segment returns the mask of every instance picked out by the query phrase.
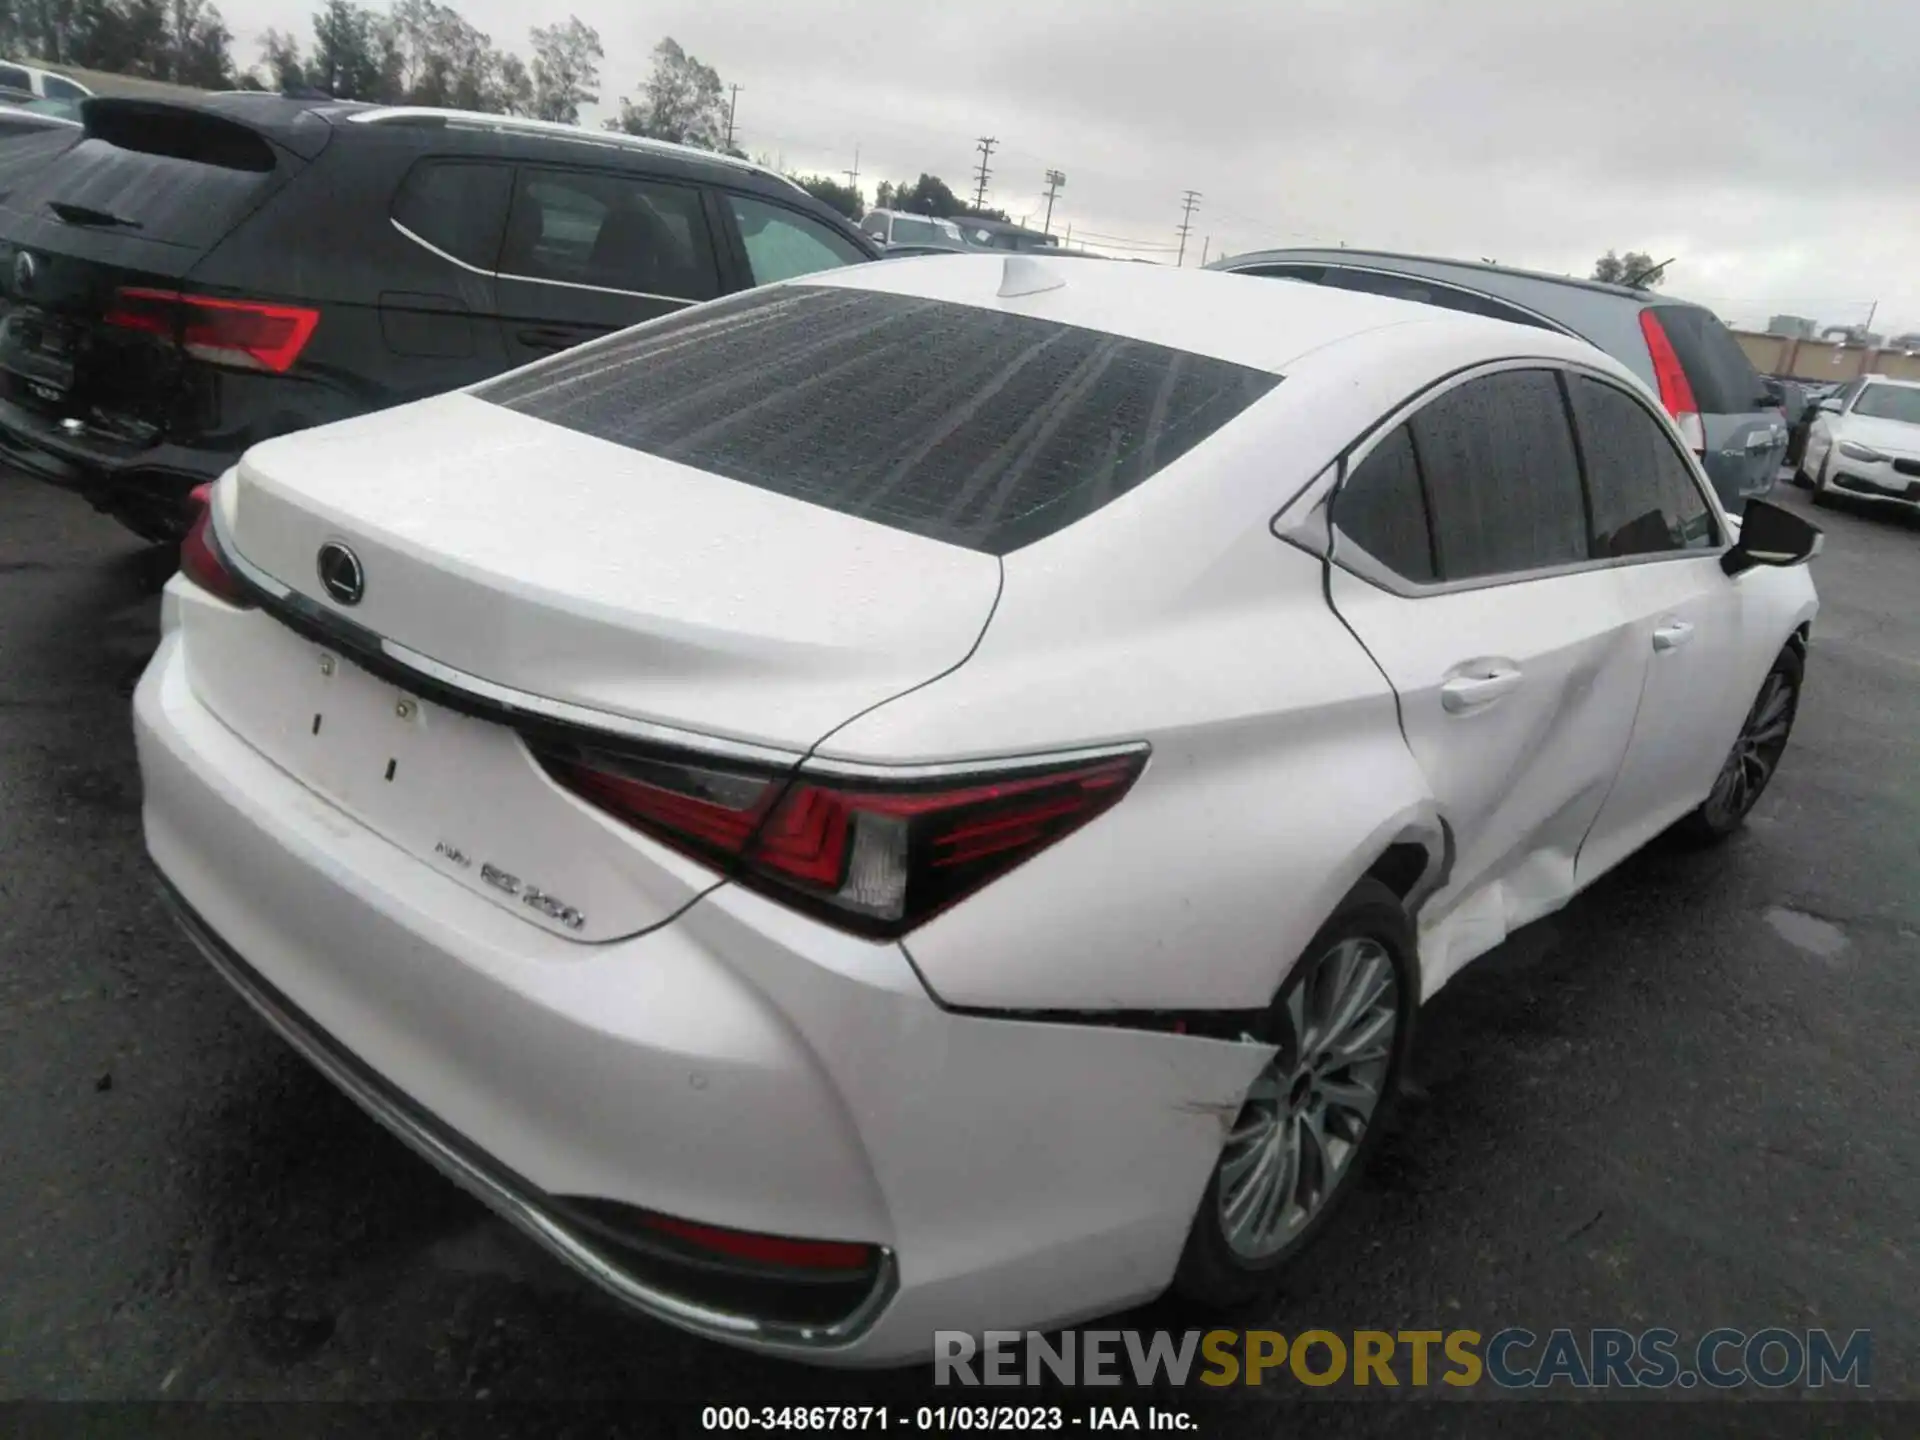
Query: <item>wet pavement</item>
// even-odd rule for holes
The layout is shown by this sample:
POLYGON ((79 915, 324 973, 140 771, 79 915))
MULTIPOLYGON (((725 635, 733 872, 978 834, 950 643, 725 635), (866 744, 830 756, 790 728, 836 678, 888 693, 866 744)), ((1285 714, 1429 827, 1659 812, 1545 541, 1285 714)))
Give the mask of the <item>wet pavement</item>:
MULTIPOLYGON (((1820 511, 1830 539, 1816 572, 1823 595, 1798 729, 1780 775, 1743 835, 1715 853, 1649 852, 1461 975, 1423 1016, 1410 1096, 1362 1192, 1290 1276, 1283 1299, 1234 1323, 1286 1331, 1662 1325, 1693 1336, 1719 1325, 1873 1330, 1873 1396, 1920 1401, 1920 756, 1920 522, 1820 511)), ((0 1350, 0 1398, 568 1401, 565 1411, 511 1410, 495 1432, 565 1428, 584 1413, 648 1417, 626 1433, 697 1429, 704 1404, 928 1403, 928 1373, 834 1375, 746 1357, 622 1315, 486 1215, 339 1097, 257 1021, 175 933, 148 884, 127 700, 157 626, 152 573, 136 544, 70 497, 0 474, 0 1350)), ((1357 1434, 1470 1433, 1518 1415, 1513 1405, 1467 1403, 1427 1409, 1359 1404, 1316 1406, 1317 1427, 1357 1434)), ((1286 1383, 1174 1397, 1213 1433, 1277 1433, 1286 1383)), ((1745 1405, 1733 1429, 1808 1433, 1806 1412, 1745 1405)), ((1698 1432, 1701 1410, 1634 1406, 1633 1429, 1698 1432)), ((1162 1304, 1120 1323, 1186 1326, 1192 1319, 1162 1304)), ((1552 1429, 1586 1429, 1588 1413, 1555 1412, 1552 1429)), ((1919 1414, 1849 1433, 1898 1433, 1919 1414)))

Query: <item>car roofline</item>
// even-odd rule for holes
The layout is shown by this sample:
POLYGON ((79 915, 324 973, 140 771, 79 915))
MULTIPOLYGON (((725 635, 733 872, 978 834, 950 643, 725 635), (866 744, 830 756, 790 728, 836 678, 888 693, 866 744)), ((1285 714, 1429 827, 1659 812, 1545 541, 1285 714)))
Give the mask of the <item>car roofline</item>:
POLYGON ((501 133, 545 137, 578 144, 674 157, 706 163, 772 180, 803 195, 809 193, 789 177, 748 160, 701 148, 614 131, 595 131, 559 122, 442 107, 404 106, 376 106, 355 110, 340 117, 353 124, 373 124, 433 120, 501 133))
POLYGON ((1444 256, 1350 248, 1293 247, 1242 252, 1216 264, 1222 269, 1237 269, 1246 264, 1271 263, 1291 258, 1311 257, 1333 263, 1344 261, 1409 261, 1450 267, 1467 272, 1485 272, 1544 282, 1606 294, 1620 298, 1705 309, 1694 302, 1656 294, 1617 283, 1531 270, 1518 267, 1463 260, 1444 256))

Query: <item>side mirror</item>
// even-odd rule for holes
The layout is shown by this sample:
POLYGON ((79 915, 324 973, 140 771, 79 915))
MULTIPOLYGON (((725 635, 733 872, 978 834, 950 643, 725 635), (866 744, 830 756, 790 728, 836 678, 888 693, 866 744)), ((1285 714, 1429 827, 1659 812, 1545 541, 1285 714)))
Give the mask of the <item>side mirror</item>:
POLYGON ((1748 502, 1741 520, 1739 538, 1722 556, 1721 566, 1724 572, 1733 576, 1759 566, 1786 567, 1805 563, 1821 552, 1824 538, 1822 530, 1781 506, 1757 499, 1748 502))
POLYGON ((1818 406, 1819 411, 1837 414, 1842 412, 1844 407, 1842 402, 1832 397, 1821 401, 1818 406))

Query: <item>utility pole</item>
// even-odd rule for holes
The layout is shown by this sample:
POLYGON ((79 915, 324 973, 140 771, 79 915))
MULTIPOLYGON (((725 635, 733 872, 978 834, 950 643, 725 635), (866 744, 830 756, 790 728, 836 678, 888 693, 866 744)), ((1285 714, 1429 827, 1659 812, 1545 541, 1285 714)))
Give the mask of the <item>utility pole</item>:
POLYGON ((999 143, 995 137, 981 137, 976 148, 980 151, 982 158, 977 168, 977 182, 973 210, 978 211, 983 207, 987 184, 991 172, 988 165, 993 149, 999 143))
POLYGON ((1191 228, 1191 215, 1202 198, 1200 192, 1190 189, 1183 193, 1183 218, 1178 230, 1180 238, 1180 246, 1176 262, 1177 266, 1183 265, 1185 245, 1191 228))
POLYGON ((725 147, 730 153, 734 148, 735 116, 737 105, 737 97, 742 86, 733 83, 730 87, 730 96, 725 147))
POLYGON ((858 197, 859 161, 859 147, 856 146, 853 168, 842 172, 848 176, 851 187, 858 197))
POLYGON ((1203 251, 1200 264, 1203 269, 1206 265, 1208 256, 1210 249, 1210 235, 1203 238, 1203 251))
POLYGON ((1863 327, 1865 331, 1870 333, 1875 313, 1877 310, 1877 299, 1871 302, 1866 320, 1863 327))
POLYGON ((1056 169, 1048 169, 1044 175, 1047 183, 1046 202, 1046 220, 1043 226, 1043 233, 1050 234, 1050 226, 1051 214, 1057 190, 1065 185, 1064 173, 1056 169))

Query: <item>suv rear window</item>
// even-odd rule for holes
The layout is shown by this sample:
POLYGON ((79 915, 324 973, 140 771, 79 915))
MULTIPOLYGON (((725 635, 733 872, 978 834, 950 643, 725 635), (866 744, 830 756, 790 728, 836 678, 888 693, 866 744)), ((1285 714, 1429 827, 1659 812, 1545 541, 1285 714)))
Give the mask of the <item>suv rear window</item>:
POLYGON ((1708 310, 1690 306, 1654 306, 1654 311, 1683 368, 1701 411, 1708 414, 1741 414, 1760 409, 1763 388, 1758 373, 1729 331, 1708 310))
POLYGON ((487 383, 470 393, 545 421, 841 512, 986 553, 1003 554, 1051 534, 1102 508, 1199 444, 1280 383, 1279 375, 1095 330, 944 301, 828 287, 784 286, 745 294, 624 332, 487 383))
POLYGON ((140 239, 202 251, 213 246, 258 204, 277 179, 278 156, 269 141, 241 124, 206 112, 135 101, 95 101, 88 106, 85 135, 49 171, 31 199, 15 194, 12 203, 19 208, 67 205, 108 215, 140 239))

